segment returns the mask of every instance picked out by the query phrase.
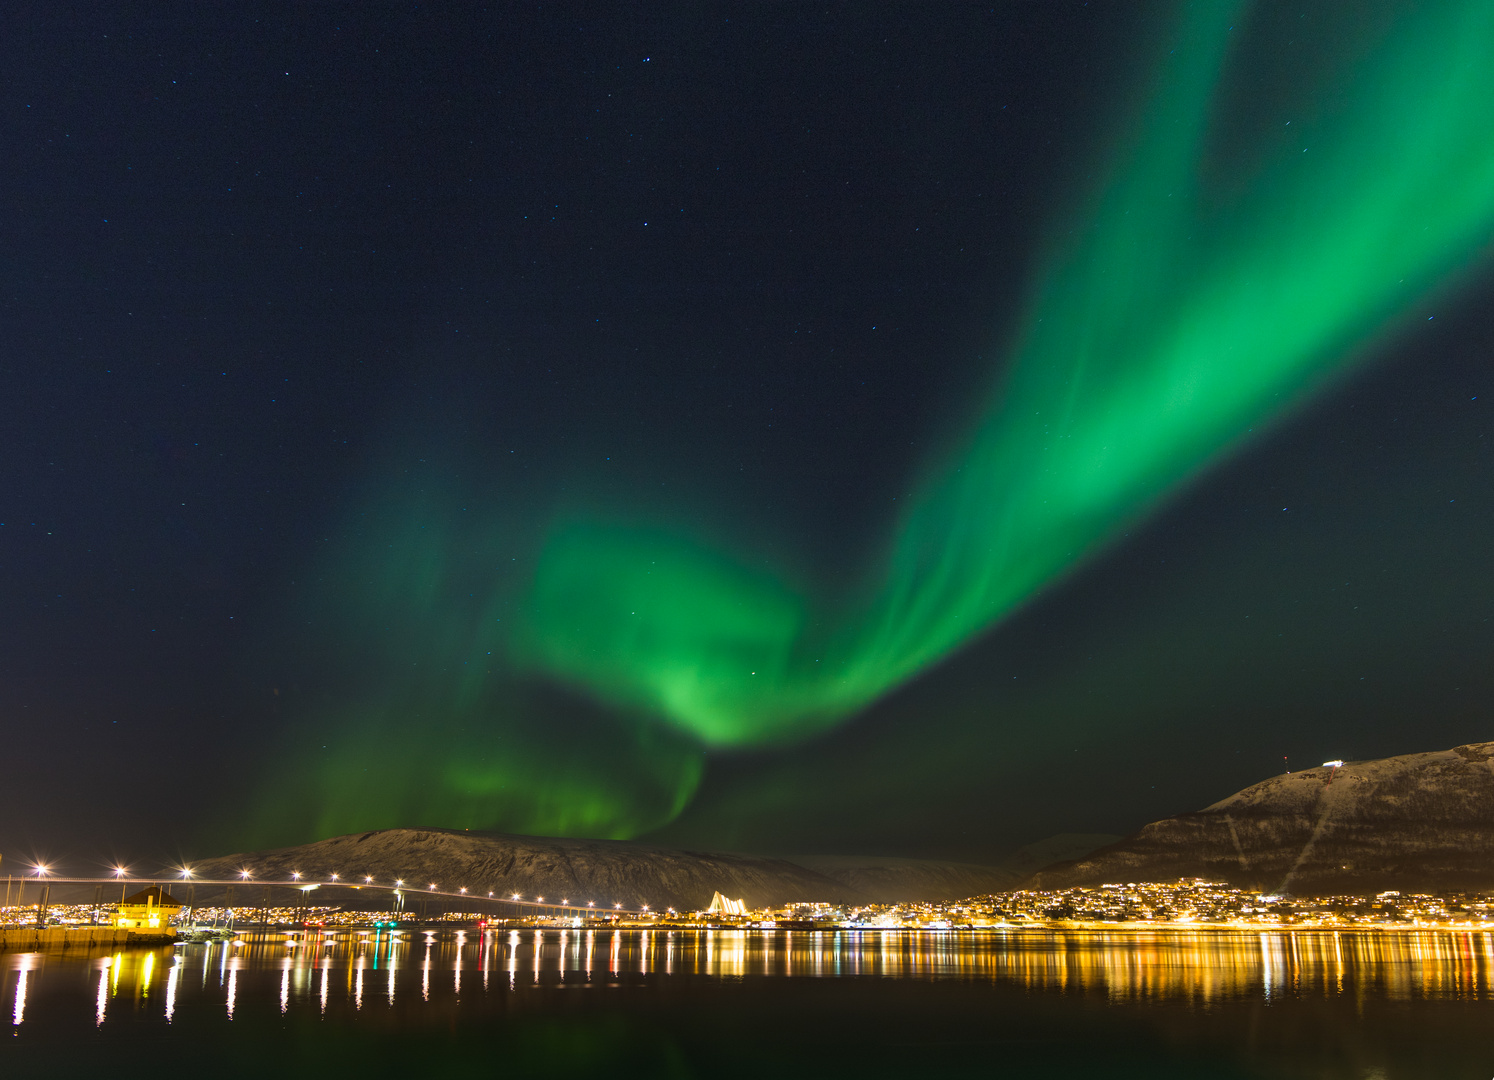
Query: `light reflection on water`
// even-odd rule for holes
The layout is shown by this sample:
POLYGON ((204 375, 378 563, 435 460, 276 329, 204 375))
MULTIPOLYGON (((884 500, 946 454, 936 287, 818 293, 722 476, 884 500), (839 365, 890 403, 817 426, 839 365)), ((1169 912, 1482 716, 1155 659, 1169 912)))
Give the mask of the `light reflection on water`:
POLYGON ((120 1009, 173 1019, 184 1000, 213 1001, 232 1020, 244 993, 275 997, 281 1015, 306 1007, 326 1015, 330 1004, 394 1008, 406 994, 425 1002, 520 986, 680 977, 954 979, 1098 997, 1117 1004, 1176 1001, 1197 1004, 1252 998, 1269 1004, 1280 999, 1490 1000, 1494 963, 1494 934, 1483 932, 999 932, 979 935, 869 931, 658 931, 539 930, 454 934, 324 934, 303 944, 272 940, 127 950, 104 956, 54 952, 0 954, 0 975, 12 1028, 28 1023, 28 1003, 50 971, 88 965, 95 1026, 102 1026, 120 1009), (365 996, 365 976, 385 972, 383 996, 365 996))

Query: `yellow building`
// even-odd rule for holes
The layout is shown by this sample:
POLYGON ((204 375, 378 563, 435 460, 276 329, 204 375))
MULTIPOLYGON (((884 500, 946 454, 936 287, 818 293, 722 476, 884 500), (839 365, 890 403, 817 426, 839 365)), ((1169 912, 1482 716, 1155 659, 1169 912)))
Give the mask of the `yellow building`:
POLYGON ((121 902, 114 918, 114 926, 137 930, 154 930, 164 932, 169 931, 169 920, 180 912, 182 905, 158 886, 152 886, 125 899, 121 902))

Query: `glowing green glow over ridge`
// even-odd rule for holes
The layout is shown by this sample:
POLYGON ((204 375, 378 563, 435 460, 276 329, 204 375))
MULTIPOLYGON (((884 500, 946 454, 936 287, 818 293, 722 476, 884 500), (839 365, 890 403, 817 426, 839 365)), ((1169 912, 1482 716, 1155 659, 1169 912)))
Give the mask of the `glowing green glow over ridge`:
POLYGON ((666 530, 575 521, 558 528, 542 557, 515 648, 518 658, 624 708, 649 712, 715 746, 748 745, 802 736, 843 718, 962 645, 1070 569, 1260 425, 1349 363, 1417 300, 1475 259, 1494 225, 1494 75, 1485 50, 1494 37, 1494 5, 1457 2, 1406 11, 1350 65, 1333 98, 1294 118, 1296 131, 1261 150, 1246 182, 1207 179, 1220 80, 1246 12, 1229 4, 1199 4, 1188 11, 1147 106, 1118 146, 1105 185, 1061 227, 989 410, 955 456, 933 464, 851 601, 812 596, 666 530))
POLYGON ((332 630, 312 619, 344 689, 331 716, 314 716, 313 755, 289 761, 261 807, 260 835, 287 838, 312 821, 319 836, 400 823, 558 834, 631 837, 668 823, 695 797, 705 748, 782 744, 825 730, 946 657, 1084 561, 1210 465, 1363 356, 1387 333, 1432 314, 1416 306, 1478 262, 1494 231, 1494 3, 1469 1, 1385 8, 1345 3, 1315 56, 1323 70, 1288 73, 1300 92, 1293 112, 1275 115, 1245 92, 1252 68, 1274 59, 1251 45, 1248 7, 1217 2, 1187 5, 1132 118, 1106 142, 1090 197, 1055 216, 993 387, 962 437, 922 467, 901 512, 837 592, 748 548, 723 546, 680 518, 571 510, 550 524, 533 562, 529 517, 492 492, 490 517, 454 515, 430 492, 393 508, 394 528, 367 525, 368 550, 328 571, 332 630))

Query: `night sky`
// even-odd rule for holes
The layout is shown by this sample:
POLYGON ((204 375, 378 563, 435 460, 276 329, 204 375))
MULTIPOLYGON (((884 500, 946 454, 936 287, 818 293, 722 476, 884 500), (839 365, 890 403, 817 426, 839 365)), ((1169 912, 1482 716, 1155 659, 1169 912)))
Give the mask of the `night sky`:
POLYGON ((402 824, 620 838, 777 853, 843 852, 990 860, 1055 832, 1126 832, 1298 765, 1436 749, 1494 737, 1493 389, 1490 249, 1494 231, 1494 5, 1314 3, 467 5, 9 5, 0 24, 0 725, 0 866, 40 855, 85 870, 109 856, 166 860, 402 824))

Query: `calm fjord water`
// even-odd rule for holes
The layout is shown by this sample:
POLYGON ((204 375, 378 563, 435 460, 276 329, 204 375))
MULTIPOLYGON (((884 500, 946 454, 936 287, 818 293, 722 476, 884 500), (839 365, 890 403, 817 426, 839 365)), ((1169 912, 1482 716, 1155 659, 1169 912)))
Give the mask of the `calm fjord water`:
POLYGON ((809 1076, 1172 1077, 1449 1078, 1494 1077, 1494 934, 1439 932, 881 932, 523 930, 457 933, 320 933, 298 946, 280 940, 93 953, 0 953, 0 1004, 10 1031, 0 1050, 0 1072, 7 1076, 265 1076, 289 1071, 362 1076, 809 1076))

